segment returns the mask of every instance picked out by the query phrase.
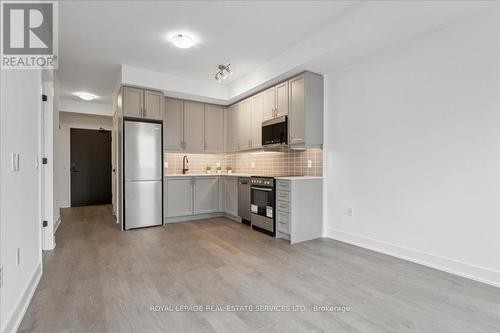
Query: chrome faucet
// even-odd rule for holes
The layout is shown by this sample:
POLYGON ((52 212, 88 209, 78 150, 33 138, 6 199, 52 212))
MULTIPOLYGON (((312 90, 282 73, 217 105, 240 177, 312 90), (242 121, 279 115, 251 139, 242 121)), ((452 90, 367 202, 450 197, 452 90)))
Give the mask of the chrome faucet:
POLYGON ((189 167, 188 163, 189 163, 187 156, 188 155, 184 155, 183 158, 183 166, 182 173, 185 174, 186 174, 187 171, 189 171, 189 167))

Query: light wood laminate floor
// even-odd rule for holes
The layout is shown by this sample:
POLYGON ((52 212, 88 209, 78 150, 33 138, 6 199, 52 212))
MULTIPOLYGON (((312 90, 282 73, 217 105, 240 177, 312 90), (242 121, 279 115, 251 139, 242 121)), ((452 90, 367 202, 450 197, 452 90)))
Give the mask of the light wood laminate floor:
POLYGON ((500 289, 329 239, 320 239, 290 246, 286 241, 272 239, 245 226, 222 218, 172 224, 168 226, 123 232, 119 232, 108 205, 65 209, 62 214, 62 224, 56 235, 57 248, 44 257, 44 274, 20 328, 22 332, 368 332, 500 332, 500 289), (151 312, 152 305, 176 306, 197 304, 238 305, 295 305, 307 307, 305 312, 151 312), (344 305, 352 308, 349 312, 311 312, 312 304, 344 305))

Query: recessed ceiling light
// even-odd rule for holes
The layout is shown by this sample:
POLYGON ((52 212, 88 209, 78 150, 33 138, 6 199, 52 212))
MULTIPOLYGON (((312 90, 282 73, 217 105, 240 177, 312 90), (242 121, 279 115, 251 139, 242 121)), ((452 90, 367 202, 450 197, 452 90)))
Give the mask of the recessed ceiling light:
POLYGON ((98 98, 98 96, 87 92, 78 92, 73 95, 75 95, 86 101, 94 100, 94 99, 98 98))
POLYGON ((190 36, 184 33, 174 33, 170 38, 171 41, 176 47, 184 49, 192 47, 195 43, 195 40, 190 36))

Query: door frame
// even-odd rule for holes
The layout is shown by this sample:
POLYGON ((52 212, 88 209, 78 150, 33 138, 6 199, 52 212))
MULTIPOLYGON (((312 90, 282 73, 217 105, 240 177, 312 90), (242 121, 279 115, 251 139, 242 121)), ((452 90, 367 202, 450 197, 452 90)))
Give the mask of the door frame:
POLYGON ((39 126, 40 130, 39 137, 39 155, 38 160, 40 195, 39 201, 40 205, 41 250, 46 251, 52 250, 56 247, 54 236, 55 231, 54 228, 56 221, 54 220, 56 215, 54 211, 56 193, 54 187, 54 152, 55 148, 54 141, 55 134, 54 121, 54 98, 55 94, 54 79, 54 73, 50 71, 43 71, 41 85, 42 89, 41 93, 46 96, 46 100, 42 102, 42 95, 40 98, 39 126), (43 158, 47 158, 47 163, 43 165, 43 158), (47 226, 43 227, 43 221, 47 221, 47 226))
MULTIPOLYGON (((112 130, 113 132, 112 126, 100 126, 97 128, 93 125, 79 125, 75 124, 71 125, 71 123, 69 127, 68 125, 68 144, 69 148, 68 153, 69 151, 67 163, 68 167, 67 173, 68 181, 68 196, 69 207, 72 207, 71 196, 71 129, 80 129, 97 130, 97 131, 101 130, 110 131, 111 133, 111 138, 113 139, 112 130)), ((113 141, 112 139, 111 141, 111 149, 113 145, 113 141)), ((111 163, 112 161, 113 157, 111 155, 111 163)), ((112 188, 112 192, 113 194, 113 190, 112 188)), ((113 202, 113 197, 112 200, 113 202)))

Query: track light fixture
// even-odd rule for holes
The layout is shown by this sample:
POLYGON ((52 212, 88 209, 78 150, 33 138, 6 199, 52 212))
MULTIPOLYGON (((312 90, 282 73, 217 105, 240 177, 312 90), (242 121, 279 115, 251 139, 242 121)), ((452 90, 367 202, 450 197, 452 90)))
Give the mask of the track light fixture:
POLYGON ((226 64, 228 65, 219 65, 218 67, 219 71, 215 74, 215 79, 218 83, 223 82, 221 81, 225 79, 229 76, 232 75, 232 72, 230 68, 229 69, 230 64, 226 64))

